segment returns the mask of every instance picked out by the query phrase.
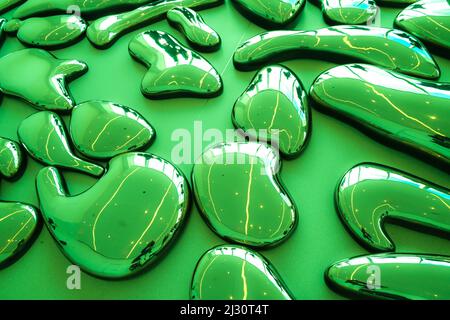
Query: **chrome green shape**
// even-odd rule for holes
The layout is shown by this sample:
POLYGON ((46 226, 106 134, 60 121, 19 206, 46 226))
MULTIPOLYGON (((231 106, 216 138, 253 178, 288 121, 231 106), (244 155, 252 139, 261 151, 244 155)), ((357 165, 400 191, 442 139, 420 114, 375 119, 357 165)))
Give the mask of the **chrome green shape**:
POLYGON ((31 245, 40 227, 40 220, 38 212, 36 208, 30 205, 18 202, 8 202, 0 201, 0 269, 7 267, 19 259, 31 245))
POLYGON ((402 253, 384 253, 380 254, 361 256, 337 262, 328 268, 325 275, 328 285, 334 289, 349 294, 378 299, 415 300, 446 300, 450 299, 449 285, 450 281, 450 257, 446 256, 402 253))
POLYGON ((338 24, 355 25, 366 24, 374 20, 378 11, 375 0, 320 0, 324 17, 329 24, 338 24))
POLYGON ((258 253, 242 246, 230 245, 221 245, 207 251, 200 259, 197 265, 192 279, 190 295, 191 299, 198 300, 293 300, 294 298, 271 263, 258 253))
POLYGON ((255 142, 233 142, 220 144, 206 150, 201 157, 195 162, 192 173, 192 184, 195 197, 198 208, 206 222, 215 233, 228 240, 254 247, 264 247, 276 245, 287 239, 297 226, 298 214, 295 205, 281 183, 278 174, 281 164, 279 156, 275 149, 263 144, 255 142))
POLYGON ((20 141, 30 155, 35 159, 46 165, 56 166, 67 169, 79 171, 95 176, 99 176, 103 174, 104 170, 101 166, 81 159, 74 155, 71 150, 63 121, 57 114, 49 111, 41 111, 30 116, 22 121, 18 129, 18 135, 20 141))
POLYGON ((24 167, 24 156, 21 149, 19 144, 16 142, 6 138, 0 137, 0 175, 5 178, 10 179, 14 179, 18 177, 23 171, 24 167))
POLYGON ((204 21, 200 14, 191 9, 184 7, 176 7, 168 11, 167 16, 168 22, 182 33, 183 33, 191 46, 196 49, 202 51, 209 52, 218 50, 221 44, 221 39, 218 33, 215 31, 208 25, 204 21))
POLYGON ((26 1, 27 0, 0 0, 0 13, 3 13, 8 11, 22 3, 26 1))
POLYGON ((153 141, 155 137, 155 132, 152 126, 147 122, 143 116, 134 110, 125 106, 110 102, 102 101, 90 101, 78 105, 73 109, 70 124, 70 134, 75 147, 79 152, 88 157, 93 158, 108 159, 125 152, 141 150, 147 148, 153 141))
POLYGON ((50 53, 41 49, 30 48, 13 52, 0 58, 0 91, 6 94, 15 96, 24 99, 38 109, 66 112, 74 107, 74 102, 66 86, 66 82, 74 79, 87 72, 87 65, 81 61, 75 60, 64 60, 58 59, 50 53))
POLYGON ((173 241, 184 221, 188 211, 190 201, 188 184, 182 173, 166 160, 154 155, 142 153, 127 153, 113 158, 109 163, 109 169, 103 177, 87 191, 75 196, 68 195, 58 170, 53 167, 46 167, 39 172, 36 179, 37 190, 44 220, 50 232, 67 258, 83 270, 95 276, 105 278, 123 278, 137 273, 155 261, 173 241))
POLYGON ((259 141, 268 140, 273 145, 277 145, 282 155, 288 158, 297 157, 303 149, 310 135, 311 127, 310 111, 306 92, 301 82, 291 70, 281 65, 271 65, 260 70, 255 76, 245 91, 237 100, 232 111, 232 119, 235 127, 242 130, 245 135, 259 141))
POLYGON ((417 155, 429 158, 446 167, 450 167, 450 83, 440 83, 420 80, 402 75, 392 71, 368 65, 352 64, 333 68, 321 74, 312 85, 310 92, 310 96, 318 108, 353 124, 384 142, 391 144, 392 142, 417 155))
POLYGON ((138 8, 132 11, 100 18, 94 21, 87 29, 87 37, 92 44, 98 48, 106 48, 110 46, 122 35, 140 27, 148 25, 162 19, 166 18, 167 12, 176 7, 181 6, 199 10, 223 4, 224 0, 162 0, 138 8))
POLYGON ((425 180, 392 168, 376 164, 366 163, 356 166, 348 171, 341 180, 336 191, 336 206, 342 221, 352 235, 363 245, 372 250, 383 251, 390 251, 395 250, 395 245, 388 236, 384 228, 385 221, 390 220, 412 224, 442 233, 450 233, 450 191, 425 180))
POLYGON ((394 23, 397 28, 402 29, 417 37, 427 43, 445 48, 439 52, 448 56, 448 51, 450 48, 450 2, 446 0, 422 0, 411 5, 404 9, 396 18, 394 23))
POLYGON ((217 96, 222 93, 223 87, 221 76, 210 63, 197 53, 186 48, 173 37, 171 35, 161 31, 149 31, 139 34, 130 41, 129 46, 129 52, 132 57, 144 65, 149 69, 145 75, 141 83, 141 91, 144 96, 154 99, 188 96, 209 98, 217 96))
POLYGON ((52 49, 63 48, 73 44, 80 40, 86 31, 87 25, 85 21, 76 15, 58 15, 58 16, 30 18, 26 20, 22 21, 16 19, 9 21, 5 27, 5 31, 10 32, 17 32, 17 38, 25 45, 47 49, 52 49))
POLYGON ((440 77, 440 71, 434 60, 425 47, 413 36, 399 30, 384 28, 360 26, 347 26, 337 26, 310 31, 276 31, 266 32, 249 39, 236 50, 233 58, 235 67, 240 70, 250 70, 271 62, 295 58, 308 57, 326 59, 344 58, 348 60, 355 60, 378 65, 400 72, 419 77, 434 79, 440 77))

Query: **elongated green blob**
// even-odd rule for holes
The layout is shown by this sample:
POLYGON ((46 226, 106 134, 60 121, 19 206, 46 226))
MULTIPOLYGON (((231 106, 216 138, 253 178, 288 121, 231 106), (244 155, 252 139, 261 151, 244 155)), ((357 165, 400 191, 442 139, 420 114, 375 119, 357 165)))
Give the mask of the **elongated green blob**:
POLYGON ((332 24, 337 24, 356 25, 365 24, 371 21, 373 21, 378 11, 374 0, 321 0, 324 17, 332 24))
POLYGON ((10 10, 16 6, 26 1, 27 0, 0 0, 0 13, 6 12, 10 10))
POLYGON ((303 57, 304 56, 329 60, 340 58, 365 62, 378 65, 404 73, 420 77, 434 79, 439 77, 440 71, 434 60, 423 45, 414 37, 402 31, 392 29, 360 26, 337 26, 311 31, 278 31, 266 32, 249 39, 238 48, 234 55, 234 64, 237 69, 242 70, 254 69, 269 62, 303 57))
POLYGON ((4 34, 4 27, 6 23, 6 19, 0 18, 0 48, 3 42, 4 34))
POLYGON ((21 149, 19 144, 16 142, 6 138, 0 137, 0 175, 8 179, 16 179, 22 172, 24 168, 24 156, 21 149))

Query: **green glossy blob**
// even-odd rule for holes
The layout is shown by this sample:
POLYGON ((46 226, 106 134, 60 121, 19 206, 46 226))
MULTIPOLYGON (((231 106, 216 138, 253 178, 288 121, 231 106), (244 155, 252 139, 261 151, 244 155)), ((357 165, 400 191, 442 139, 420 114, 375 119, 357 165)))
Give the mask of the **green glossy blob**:
POLYGON ((446 256, 399 253, 386 253, 388 254, 367 255, 343 260, 335 263, 328 269, 325 275, 328 284, 339 291, 377 299, 442 300, 450 299, 449 285, 450 281, 450 257, 446 256))
POLYGON ((195 198, 200 212, 212 230, 225 239, 251 246, 260 247, 275 245, 286 239, 296 227, 298 216, 295 205, 281 184, 278 174, 281 163, 276 150, 264 144, 253 142, 234 142, 225 144, 220 144, 207 150, 195 163, 192 174, 192 181, 195 198))
POLYGON ((376 4, 374 0, 322 0, 322 10, 325 18, 330 22, 334 24, 343 24, 354 25, 365 24, 374 19, 377 13, 377 8, 376 4))
POLYGON ((439 69, 434 60, 423 45, 414 37, 402 31, 392 29, 360 26, 336 26, 312 31, 275 31, 263 33, 248 40, 237 49, 234 55, 234 65, 240 70, 254 69, 271 61, 279 61, 283 59, 306 57, 328 59, 346 58, 378 65, 404 73, 426 78, 438 78, 440 74, 439 69))
POLYGON ((310 111, 307 99, 307 95, 301 82, 292 71, 283 66, 273 65, 264 68, 258 72, 246 90, 238 99, 233 107, 232 119, 236 128, 242 129, 246 136, 260 140, 269 140, 272 145, 277 144, 282 155, 291 158, 299 155, 305 145, 310 133, 310 111))
POLYGON ((22 153, 20 146, 17 142, 10 140, 6 138, 0 137, 0 175, 8 179, 13 179, 18 177, 24 168, 24 156, 22 153))
POLYGON ((80 159, 72 153, 67 136, 63 121, 57 114, 47 111, 43 111, 34 114, 23 120, 18 129, 18 134, 20 141, 32 157, 46 165, 53 165, 68 169, 75 170, 90 174, 94 176, 100 176, 105 171, 102 167, 93 163, 80 159))
POLYGON ((0 49, 3 42, 4 35, 3 32, 4 34, 4 29, 6 22, 6 20, 2 18, 0 18, 0 49))
POLYGON ((450 195, 449 190, 398 170, 380 165, 367 163, 358 165, 347 172, 342 179, 336 191, 336 205, 342 221, 351 233, 359 242, 372 250, 388 251, 396 249, 394 244, 383 229, 386 219, 412 224, 450 234, 450 195))
POLYGON ((147 97, 155 99, 186 96, 203 97, 215 97, 222 93, 223 87, 221 78, 219 74, 210 63, 197 53, 186 48, 173 37, 165 32, 159 31, 148 31, 137 35, 129 42, 129 52, 131 56, 149 68, 142 81, 141 86, 141 93, 147 97))
POLYGON ((8 21, 4 24, 3 31, 6 33, 16 33, 22 24, 22 21, 18 19, 13 19, 8 21))
POLYGON ((310 95, 319 109, 346 120, 382 139, 382 142, 395 143, 414 153, 436 160, 441 164, 448 167, 450 163, 450 84, 425 81, 412 78, 387 70, 368 65, 352 64, 333 68, 325 72, 316 79, 311 88, 310 95))
POLYGON ((64 60, 58 59, 50 53, 40 49, 23 49, 9 54, 0 58, 0 89, 3 93, 19 97, 29 102, 38 109, 58 111, 67 111, 73 108, 74 102, 66 86, 66 82, 76 78, 80 76, 86 72, 88 67, 85 63, 75 60, 64 60))
POLYGON ((182 225, 187 213, 190 201, 188 184, 181 172, 170 163, 156 156, 142 153, 129 153, 113 158, 109 164, 109 171, 90 189, 76 196, 69 196, 57 169, 52 167, 43 168, 38 174, 36 184, 42 212, 47 227, 68 259, 90 274, 106 278, 121 278, 137 273, 156 259, 172 241, 182 225))
POLYGON ((90 101, 78 105, 73 109, 70 124, 70 134, 77 150, 84 155, 91 158, 110 158, 122 153, 130 151, 142 150, 149 146, 155 137, 155 131, 142 115, 130 108, 114 103, 102 101, 90 101))
POLYGON ((27 0, 0 0, 0 13, 2 13, 10 10, 16 6, 26 1, 27 0))
POLYGON ((168 22, 185 35, 191 46, 199 50, 208 52, 218 50, 221 44, 221 39, 217 32, 212 29, 211 27, 206 24, 201 16, 193 10, 185 7, 177 7, 170 10, 167 14, 168 22))
POLYGON ((191 299, 202 300, 290 300, 294 299, 277 272, 269 262, 261 255, 251 250, 241 246, 229 245, 223 245, 214 248, 206 252, 201 258, 196 267, 193 277, 190 294, 191 299))
POLYGON ((193 8, 200 10, 206 8, 223 4, 224 0, 162 0, 136 9, 131 11, 115 15, 112 15, 97 19, 87 28, 87 36, 90 42, 95 46, 99 48, 106 48, 112 45, 120 36, 133 30, 141 26, 146 26, 158 20, 165 18, 168 11, 178 6, 193 8))
POLYGON ((442 53, 448 56, 448 51, 450 48, 450 2, 446 0, 435 0, 431 1, 427 0, 423 0, 411 5, 402 11, 397 17, 395 21, 395 26, 408 32, 426 42, 444 48, 442 53))
POLYGON ((18 202, 1 202, 0 203, 0 269, 8 266, 19 258, 31 244, 34 238, 35 234, 39 228, 40 221, 37 209, 32 206, 18 202))
POLYGON ((255 22, 267 28, 284 28, 295 20, 302 10, 305 4, 306 0, 263 0, 265 1, 257 0, 231 0, 241 12, 255 22))

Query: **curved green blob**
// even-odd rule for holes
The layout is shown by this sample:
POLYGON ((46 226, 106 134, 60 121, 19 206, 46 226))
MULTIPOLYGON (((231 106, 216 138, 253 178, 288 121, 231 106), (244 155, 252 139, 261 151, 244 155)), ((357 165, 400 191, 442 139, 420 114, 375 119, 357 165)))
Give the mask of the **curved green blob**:
POLYGON ((199 10, 223 4, 224 0, 162 0, 138 8, 132 11, 114 15, 105 16, 94 21, 87 29, 87 37, 92 44, 98 48, 106 48, 110 46, 122 35, 142 26, 147 26, 152 23, 165 18, 168 11, 176 7, 181 6, 199 10))
POLYGON ((57 114, 47 111, 43 111, 34 114, 23 120, 18 129, 18 135, 20 141, 30 155, 35 159, 46 165, 51 165, 73 170, 80 171, 95 176, 99 176, 103 174, 104 170, 101 166, 95 164, 81 159, 74 155, 71 150, 63 121, 57 114))
POLYGON ((190 295, 191 299, 200 300, 293 300, 293 297, 272 265, 261 255, 253 251, 242 246, 230 245, 221 245, 207 251, 200 259, 197 265, 192 279, 190 295))
POLYGON ((195 164, 192 173, 192 184, 197 205, 203 217, 212 230, 220 236, 228 240, 250 246, 259 247, 273 246, 282 242, 294 231, 297 224, 298 214, 295 205, 282 185, 278 173, 281 164, 279 156, 274 149, 264 144, 253 142, 233 142, 209 148, 195 164))
POLYGON ((385 232, 384 225, 387 218, 416 225, 446 233, 450 233, 450 193, 448 189, 392 168, 375 164, 365 163, 350 169, 341 180, 336 191, 336 206, 342 221, 354 237, 363 245, 372 250, 383 251, 391 251, 395 250, 395 245, 385 232))
POLYGON ((209 52, 218 50, 221 44, 221 39, 218 33, 212 29, 209 25, 206 24, 201 16, 193 10, 185 7, 177 7, 168 11, 167 16, 168 22, 175 27, 182 33, 184 34, 191 46, 201 51, 209 52))
POLYGON ((377 13, 377 7, 374 0, 321 0, 322 4, 322 11, 325 17, 330 24, 338 24, 355 25, 366 24, 369 22, 374 20, 377 13))
POLYGON ((222 93, 223 87, 221 76, 210 63, 197 53, 186 48, 173 37, 165 32, 159 31, 148 31, 139 34, 130 41, 129 46, 129 52, 132 57, 149 68, 142 81, 141 86, 141 90, 142 94, 149 98, 158 99, 172 97, 180 97, 184 96, 203 97, 208 98, 217 96, 222 93))
POLYGON ((336 26, 312 31, 278 31, 266 32, 249 39, 238 48, 234 55, 234 64, 237 69, 242 70, 254 69, 269 62, 303 57, 303 56, 315 58, 330 59, 344 58, 379 65, 400 72, 420 77, 434 79, 439 77, 440 71, 433 58, 422 44, 414 37, 405 32, 393 29, 359 26, 336 26))
POLYGON ((9 54, 0 58, 0 91, 6 94, 15 96, 23 99, 32 104, 35 108, 39 109, 65 112, 73 108, 74 102, 66 86, 66 82, 74 79, 87 72, 87 65, 81 61, 75 60, 64 60, 58 59, 49 52, 39 49, 23 49, 9 54))
POLYGON ((20 4, 25 2, 27 0, 0 0, 0 13, 2 13, 6 12, 10 10, 16 6, 20 4))
POLYGON ((144 117, 134 110, 125 106, 105 101, 90 101, 78 105, 73 109, 70 124, 70 134, 74 143, 75 148, 81 153, 87 157, 104 159, 111 158, 117 155, 125 152, 141 150, 146 148, 153 142, 156 133, 151 125, 146 121, 144 117))
POLYGON ((381 254, 361 256, 337 262, 327 269, 325 276, 328 284, 338 291, 350 294, 378 299, 423 300, 446 300, 450 299, 449 283, 450 279, 450 257, 446 256, 402 253, 386 253, 381 254))
POLYGON ((44 220, 50 232, 67 258, 83 270, 95 276, 106 278, 123 278, 141 271, 162 254, 173 241, 184 221, 188 211, 190 201, 188 184, 182 173, 170 163, 154 155, 142 153, 129 153, 113 158, 109 164, 109 171, 90 189, 76 196, 68 196, 64 183, 57 169, 53 167, 46 167, 39 172, 36 179, 37 190, 44 220))
POLYGON ((434 160, 446 167, 450 167, 450 84, 425 81, 409 77, 387 70, 368 65, 354 64, 336 67, 324 72, 316 79, 311 88, 310 95, 318 108, 335 116, 340 117, 374 135, 387 143, 393 142, 411 152, 434 160))
POLYGON ((6 138, 0 137, 0 175, 8 179, 13 179, 17 178, 23 172, 24 166, 24 156, 21 149, 19 144, 16 142, 6 138))
POLYGON ((19 29, 23 22, 21 20, 17 19, 11 19, 4 24, 3 31, 6 33, 16 33, 19 29))
POLYGON ((4 34, 4 30, 5 32, 4 28, 6 24, 6 19, 0 18, 0 49, 3 42, 4 34))
POLYGON ((0 201, 0 269, 8 266, 19 259, 31 245, 40 226, 40 218, 37 209, 31 205, 18 202, 8 202, 0 201))
POLYGON ((271 65, 260 70, 255 76, 243 94, 239 97, 234 106, 232 114, 232 119, 235 127, 242 130, 245 135, 258 140, 269 140, 272 145, 276 144, 283 156, 290 158, 298 156, 303 149, 309 137, 311 129, 310 109, 307 99, 307 94, 301 82, 291 70, 283 66, 277 65, 271 65))
POLYGON ((444 49, 441 53, 448 56, 449 55, 448 51, 450 48, 450 2, 446 0, 435 0, 431 1, 427 0, 423 0, 411 5, 406 8, 399 14, 395 20, 395 26, 408 32, 427 43, 441 47, 444 49))

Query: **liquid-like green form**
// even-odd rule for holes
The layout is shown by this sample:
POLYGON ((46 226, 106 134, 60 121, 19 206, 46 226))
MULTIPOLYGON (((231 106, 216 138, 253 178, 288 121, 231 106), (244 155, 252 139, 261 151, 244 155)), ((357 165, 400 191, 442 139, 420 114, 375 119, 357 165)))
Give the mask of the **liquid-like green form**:
POLYGON ((10 10, 16 6, 26 1, 27 0, 0 0, 0 13, 2 13, 10 10))
POLYGON ((450 83, 441 83, 419 80, 374 66, 358 64, 352 64, 333 68, 323 73, 316 79, 311 88, 310 95, 318 108, 337 117, 342 118, 374 135, 384 142, 389 143, 393 142, 418 155, 422 155, 435 160, 446 167, 450 166, 450 83))
POLYGON ((16 142, 6 138, 0 137, 0 175, 5 178, 9 179, 13 179, 17 178, 22 172, 24 168, 24 155, 23 155, 19 144, 16 142))
MULTIPOLYGON (((6 19, 0 18, 0 49, 3 42, 4 34, 4 27, 6 23, 6 19)), ((1 100, 1 96, 0 94, 0 98, 1 100)))
POLYGON ((132 11, 114 15, 107 16, 96 20, 87 28, 87 37, 92 44, 98 48, 106 48, 110 46, 122 35, 140 27, 157 21, 165 18, 168 11, 178 6, 193 8, 199 10, 223 4, 224 0, 162 0, 138 8, 132 11))
POLYGON ((141 90, 142 94, 149 98, 158 99, 172 97, 190 96, 207 98, 217 96, 221 94, 223 89, 222 81, 219 73, 215 70, 213 66, 197 53, 186 48, 173 37, 165 32, 159 31, 149 31, 137 35, 129 42, 129 52, 131 56, 149 68, 142 81, 141 86, 141 90))
POLYGON ((274 28, 276 29, 283 28, 292 23, 300 13, 304 7, 306 0, 263 0, 265 1, 257 0, 231 0, 241 12, 251 20, 260 25, 267 28, 274 28))
POLYGON ((414 37, 402 31, 385 28, 358 26, 335 26, 311 31, 279 31, 265 32, 250 39, 240 46, 234 54, 234 66, 240 70, 250 70, 272 61, 277 61, 293 58, 307 57, 329 59, 345 58, 375 64, 404 73, 420 77, 435 79, 439 77, 440 71, 434 60, 423 45, 414 37))
POLYGON ((336 191, 336 206, 342 221, 354 237, 363 245, 372 250, 383 251, 391 251, 395 249, 395 245, 385 232, 383 225, 387 219, 416 225, 440 232, 450 233, 450 193, 448 189, 392 168, 376 164, 364 163, 349 170, 341 180, 336 191))
POLYGON ((444 50, 439 51, 443 54, 449 56, 448 50, 450 49, 450 2, 446 0, 435 0, 431 1, 427 0, 423 0, 409 6, 400 13, 395 20, 395 26, 406 31, 419 38, 425 42, 442 47, 444 50))
POLYGON ((74 15, 58 15, 60 16, 55 16, 40 18, 31 18, 24 21, 17 20, 10 20, 5 27, 5 31, 10 32, 17 32, 17 38, 23 43, 30 46, 43 48, 46 49, 53 49, 66 47, 80 40, 84 34, 87 27, 86 21, 74 15))
POLYGON ((269 262, 261 255, 253 251, 242 246, 228 245, 220 245, 208 251, 202 256, 197 265, 193 276, 190 295, 191 299, 200 300, 290 300, 294 299, 277 272, 269 262))
POLYGON ((374 0, 320 0, 322 4, 322 11, 325 17, 330 24, 341 24, 354 25, 365 24, 373 20, 377 13, 377 7, 374 0))
POLYGON ((110 102, 102 101, 90 101, 78 105, 73 109, 70 124, 70 134, 74 143, 75 148, 87 157, 105 159, 110 158, 125 152, 141 150, 149 146, 155 137, 155 132, 151 125, 147 122, 143 116, 131 108, 110 102))
POLYGON ((276 245, 286 239, 296 227, 298 216, 295 205, 281 184, 278 174, 281 165, 279 156, 274 149, 264 144, 253 142, 233 142, 210 147, 195 164, 192 173, 192 184, 197 205, 203 217, 212 230, 225 239, 250 246, 261 247, 276 245))
POLYGON ((39 49, 23 49, 9 54, 0 58, 0 91, 7 94, 19 97, 27 101, 38 109, 42 109, 56 111, 67 111, 73 108, 74 102, 66 86, 66 82, 76 78, 80 76, 86 72, 88 67, 85 63, 75 60, 64 60, 58 59, 49 52, 39 49))
POLYGON ((277 65, 271 65, 258 72, 246 90, 238 99, 233 107, 232 119, 236 128, 242 129, 246 136, 260 140, 269 140, 272 145, 277 144, 283 156, 290 158, 298 156, 303 149, 310 134, 310 111, 307 99, 307 95, 301 82, 291 70, 283 66, 277 65))
POLYGON ((63 121, 57 114, 49 111, 43 111, 34 114, 23 120, 18 129, 19 140, 31 156, 44 164, 56 166, 68 169, 80 171, 95 176, 100 176, 105 171, 102 167, 93 163, 81 159, 73 154, 69 145, 69 140, 67 136, 63 121))
POLYGON ((218 50, 221 44, 221 39, 218 33, 212 29, 209 25, 206 24, 201 16, 193 10, 185 7, 177 7, 170 10, 167 15, 168 22, 185 35, 190 45, 196 49, 201 51, 210 52, 218 50))
POLYGON ((154 155, 139 153, 129 153, 113 158, 109 164, 109 171, 90 189, 76 196, 68 196, 58 170, 53 167, 44 168, 38 174, 36 184, 42 212, 46 225, 62 251, 74 264, 79 265, 81 269, 95 276, 106 278, 121 278, 137 273, 156 259, 172 241, 182 225, 188 211, 190 201, 188 183, 180 171, 167 161, 154 155))
POLYGON ((354 294, 377 299, 440 300, 450 299, 449 285, 450 281, 450 257, 446 256, 402 253, 385 253, 381 254, 361 256, 336 262, 326 272, 325 276, 328 284, 334 289, 350 294, 354 294))

